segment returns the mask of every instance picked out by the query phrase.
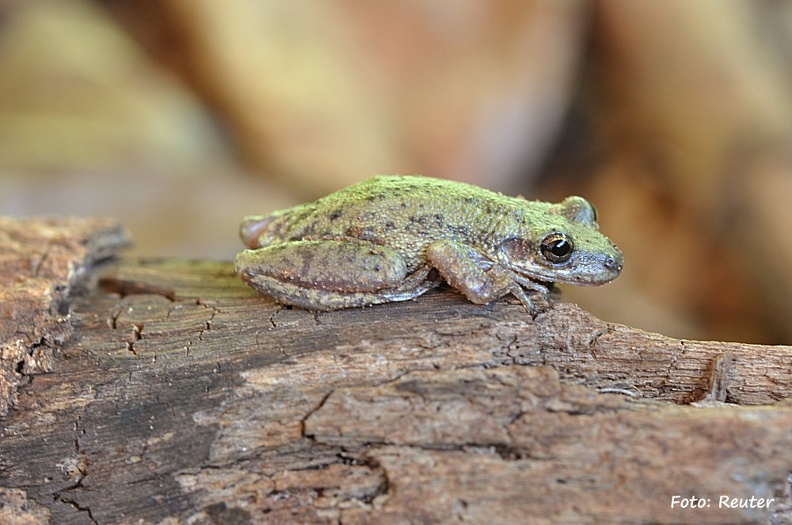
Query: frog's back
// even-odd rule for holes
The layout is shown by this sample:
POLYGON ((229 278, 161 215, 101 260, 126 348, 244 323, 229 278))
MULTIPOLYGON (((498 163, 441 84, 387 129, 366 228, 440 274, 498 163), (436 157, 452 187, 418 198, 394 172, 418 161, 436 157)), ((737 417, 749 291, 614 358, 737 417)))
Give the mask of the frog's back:
POLYGON ((307 238, 354 238, 396 248, 407 260, 409 267, 413 268, 420 263, 427 245, 437 239, 451 239, 483 246, 498 239, 498 231, 504 226, 504 218, 520 212, 519 200, 463 183, 420 176, 379 176, 333 193, 316 201, 274 214, 270 232, 279 232, 270 239, 295 240, 307 238))
POLYGON ((380 217, 386 215, 402 216, 424 214, 431 212, 449 214, 464 214, 466 210, 475 211, 477 206, 493 207, 504 202, 504 196, 491 191, 468 184, 455 181, 419 176, 387 176, 381 175, 351 186, 316 201, 314 211, 334 216, 345 211, 355 212, 348 214, 356 220, 360 218, 360 214, 376 210, 380 217))
POLYGON ((459 226, 481 220, 483 215, 496 215, 502 213, 504 204, 510 198, 472 185, 448 180, 417 176, 378 176, 329 195, 313 203, 310 215, 319 218, 326 218, 333 233, 339 234, 349 228, 367 228, 371 230, 392 230, 397 227, 432 237, 432 227, 441 236, 444 225, 455 224, 459 226), (330 224, 336 224, 338 228, 332 228, 330 224), (426 228, 418 228, 422 223, 426 228))
POLYGON ((348 206, 357 205, 371 205, 380 206, 384 203, 392 203, 401 204, 405 202, 420 201, 425 201, 432 198, 449 197, 459 198, 472 197, 477 194, 492 193, 487 190, 463 183, 442 179, 414 175, 404 176, 380 175, 338 191, 321 199, 316 203, 325 206, 343 203, 348 206))

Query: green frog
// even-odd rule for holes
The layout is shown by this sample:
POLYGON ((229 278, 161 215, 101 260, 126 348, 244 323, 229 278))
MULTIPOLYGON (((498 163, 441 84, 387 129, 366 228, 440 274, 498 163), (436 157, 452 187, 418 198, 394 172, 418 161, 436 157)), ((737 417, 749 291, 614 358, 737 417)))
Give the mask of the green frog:
POLYGON ((550 303, 549 293, 553 283, 597 286, 614 280, 623 269, 623 253, 599 231, 595 208, 583 197, 571 196, 556 204, 508 196, 464 183, 421 176, 377 176, 309 203, 266 215, 244 217, 240 227, 241 240, 250 248, 236 255, 236 271, 249 286, 283 303, 311 310, 331 310, 413 299, 445 281, 474 303, 485 304, 511 293, 534 315, 550 303))

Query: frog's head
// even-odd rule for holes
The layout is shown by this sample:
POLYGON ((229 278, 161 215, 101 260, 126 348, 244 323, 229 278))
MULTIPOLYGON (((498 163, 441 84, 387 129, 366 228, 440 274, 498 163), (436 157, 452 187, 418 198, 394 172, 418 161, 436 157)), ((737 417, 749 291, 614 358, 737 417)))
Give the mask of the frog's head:
POLYGON ((595 207, 582 197, 572 196, 557 204, 549 204, 548 212, 541 215, 541 219, 532 218, 528 238, 514 238, 502 243, 501 252, 510 268, 519 274, 534 280, 581 285, 600 285, 611 281, 617 277, 623 268, 623 256, 619 249, 606 237, 599 232, 595 207))

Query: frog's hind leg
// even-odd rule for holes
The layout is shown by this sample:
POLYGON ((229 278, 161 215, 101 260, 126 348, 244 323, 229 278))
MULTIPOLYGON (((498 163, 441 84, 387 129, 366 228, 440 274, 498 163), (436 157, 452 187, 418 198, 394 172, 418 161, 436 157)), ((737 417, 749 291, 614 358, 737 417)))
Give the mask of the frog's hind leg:
POLYGON ((441 279, 425 267, 409 274, 404 259, 393 249, 368 242, 350 239, 338 240, 305 240, 285 242, 242 252, 236 258, 237 273, 250 286, 282 303, 313 310, 328 310, 362 306, 411 299, 438 285, 441 279))
POLYGON ((429 266, 423 266, 406 277, 404 281, 398 286, 385 291, 381 294, 385 299, 370 304, 376 304, 384 302, 392 302, 409 300, 419 296, 441 284, 443 280, 439 273, 434 269, 429 266))

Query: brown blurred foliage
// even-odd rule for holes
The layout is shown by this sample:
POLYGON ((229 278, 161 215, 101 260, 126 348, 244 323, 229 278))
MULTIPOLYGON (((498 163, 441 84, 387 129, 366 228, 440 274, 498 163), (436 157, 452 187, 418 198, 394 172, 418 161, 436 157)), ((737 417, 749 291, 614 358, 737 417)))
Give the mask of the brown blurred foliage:
POLYGON ((564 288, 564 295, 607 318, 680 337, 735 339, 762 342, 792 341, 792 237, 787 233, 792 193, 791 108, 792 3, 788 1, 515 0, 418 2, 341 0, 317 3, 304 0, 224 3, 210 0, 10 0, 0 7, 0 213, 102 213, 118 216, 133 230, 142 254, 185 254, 231 258, 238 246, 235 224, 244 213, 261 213, 315 197, 377 173, 418 173, 467 181, 508 192, 555 199, 571 193, 584 194, 599 207, 602 229, 623 248, 627 264, 622 278, 597 290, 564 288))
POLYGON ((792 198, 792 79, 788 66, 792 52, 792 4, 788 2, 694 2, 598 2, 594 43, 596 51, 587 88, 593 93, 590 116, 595 122, 603 145, 602 160, 591 173, 592 198, 603 207, 603 227, 624 249, 633 268, 618 285, 630 291, 618 301, 630 309, 637 325, 646 326, 640 319, 664 318, 677 325, 674 333, 765 342, 792 341, 792 235, 792 208, 780 201, 792 198))

